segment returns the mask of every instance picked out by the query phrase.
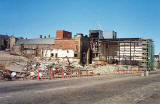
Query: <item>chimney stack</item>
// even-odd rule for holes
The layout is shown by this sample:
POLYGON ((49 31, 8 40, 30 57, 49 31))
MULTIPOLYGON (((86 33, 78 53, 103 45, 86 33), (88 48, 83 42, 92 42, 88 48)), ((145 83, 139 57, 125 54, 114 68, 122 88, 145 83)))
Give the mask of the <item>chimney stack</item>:
POLYGON ((42 38, 42 35, 40 35, 40 38, 42 38))

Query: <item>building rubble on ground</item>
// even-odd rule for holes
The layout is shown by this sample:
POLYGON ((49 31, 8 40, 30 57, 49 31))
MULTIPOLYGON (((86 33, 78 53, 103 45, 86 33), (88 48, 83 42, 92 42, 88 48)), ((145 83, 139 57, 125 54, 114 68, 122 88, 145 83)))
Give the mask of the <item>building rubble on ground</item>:
POLYGON ((56 37, 50 37, 50 34, 48 37, 40 35, 40 38, 34 39, 21 39, 14 41, 14 37, 11 38, 12 42, 9 42, 13 45, 10 49, 10 53, 17 55, 17 57, 26 57, 27 61, 13 61, 6 65, 6 69, 12 70, 23 71, 27 73, 31 73, 37 77, 38 70, 48 71, 48 73, 51 69, 56 70, 64 69, 65 70, 71 70, 69 69, 75 70, 80 69, 84 70, 88 69, 93 71, 96 74, 109 74, 113 73, 117 70, 127 70, 143 68, 151 71, 154 67, 153 63, 154 57, 154 47, 152 39, 136 38, 117 38, 117 34, 115 31, 89 30, 89 36, 85 35, 81 33, 78 33, 72 37, 72 33, 64 30, 56 30, 56 37))

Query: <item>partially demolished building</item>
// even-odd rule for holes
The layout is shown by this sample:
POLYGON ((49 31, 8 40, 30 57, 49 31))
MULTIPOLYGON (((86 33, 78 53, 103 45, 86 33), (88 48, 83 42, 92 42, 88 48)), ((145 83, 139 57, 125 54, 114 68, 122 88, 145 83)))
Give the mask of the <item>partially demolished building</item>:
POLYGON ((154 55, 154 68, 156 69, 160 69, 160 54, 156 55, 154 55))
POLYGON ((151 39, 137 38, 117 38, 117 33, 114 31, 91 30, 89 32, 89 37, 82 34, 76 34, 73 39, 72 37, 72 33, 67 31, 61 30, 57 30, 56 33, 56 38, 48 38, 28 39, 18 40, 14 46, 13 51, 18 54, 27 56, 27 55, 43 57, 50 57, 58 59, 61 58, 68 58, 71 60, 79 61, 78 62, 83 65, 86 64, 90 64, 93 62, 104 61, 110 64, 134 65, 145 68, 149 69, 153 69, 154 65, 154 51, 153 42, 151 39))
POLYGON ((56 33, 56 39, 54 41, 54 49, 49 49, 43 50, 43 57, 47 57, 62 58, 69 58, 70 60, 74 60, 79 62, 79 63, 84 65, 85 64, 90 63, 88 62, 89 56, 88 50, 90 49, 89 37, 85 36, 82 35, 84 34, 76 34, 74 38, 72 38, 72 34, 73 33, 62 30, 58 30, 56 33))
POLYGON ((33 57, 42 56, 43 53, 42 52, 43 49, 53 49, 54 47, 54 39, 56 38, 38 38, 36 39, 24 39, 18 40, 15 44, 12 49, 12 53, 14 53, 20 55, 26 56, 29 57, 33 57))
POLYGON ((90 34, 91 42, 90 40, 91 45, 92 55, 93 61, 105 61, 111 64, 116 64, 131 65, 135 65, 149 69, 153 69, 154 65, 154 51, 153 42, 151 39, 137 38, 116 38, 116 35, 113 31, 112 37, 114 38, 107 39, 109 38, 104 38, 102 35, 102 31, 100 30, 91 30, 89 36, 90 34))
POLYGON ((14 46, 13 50, 12 50, 15 54, 22 55, 29 57, 45 57, 58 58, 56 59, 63 58, 68 58, 71 60, 75 60, 79 62, 79 63, 84 65, 85 64, 90 63, 86 60, 89 60, 89 53, 87 57, 87 53, 90 48, 89 37, 85 36, 82 35, 84 34, 76 34, 74 38, 72 38, 72 33, 67 31, 61 30, 57 30, 56 34, 56 38, 52 38, 50 37, 46 38, 42 38, 42 36, 39 37, 41 38, 35 39, 24 39, 17 41, 15 45, 14 46))

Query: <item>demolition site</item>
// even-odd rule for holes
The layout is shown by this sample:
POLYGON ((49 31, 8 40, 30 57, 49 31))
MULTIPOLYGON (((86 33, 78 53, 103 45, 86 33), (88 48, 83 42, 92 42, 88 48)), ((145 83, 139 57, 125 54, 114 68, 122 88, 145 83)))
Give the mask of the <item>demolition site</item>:
POLYGON ((154 47, 152 39, 138 38, 117 38, 117 32, 113 31, 89 30, 89 35, 85 35, 81 33, 77 33, 76 35, 72 36, 72 32, 70 32, 63 30, 56 30, 56 37, 51 37, 50 35, 46 36, 39 35, 41 37, 34 39, 28 39, 18 38, 13 36, 1 35, 1 48, 0 61, 1 66, 0 67, 1 75, 2 79, 7 79, 9 80, 14 78, 19 80, 32 79, 46 79, 63 78, 67 78, 87 76, 92 76, 110 74, 133 74, 140 73, 145 75, 144 70, 146 72, 154 70, 154 47))

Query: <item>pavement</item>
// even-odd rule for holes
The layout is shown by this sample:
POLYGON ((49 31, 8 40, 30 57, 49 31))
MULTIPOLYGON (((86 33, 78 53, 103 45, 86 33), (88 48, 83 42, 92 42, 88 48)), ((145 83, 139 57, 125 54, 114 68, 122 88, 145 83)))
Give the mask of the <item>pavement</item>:
POLYGON ((0 82, 0 104, 160 104, 160 72, 158 71, 151 74, 147 77, 143 77, 139 75, 107 75, 91 77, 78 78, 66 79, 63 80, 59 79, 55 80, 31 81, 6 81, 0 82))

